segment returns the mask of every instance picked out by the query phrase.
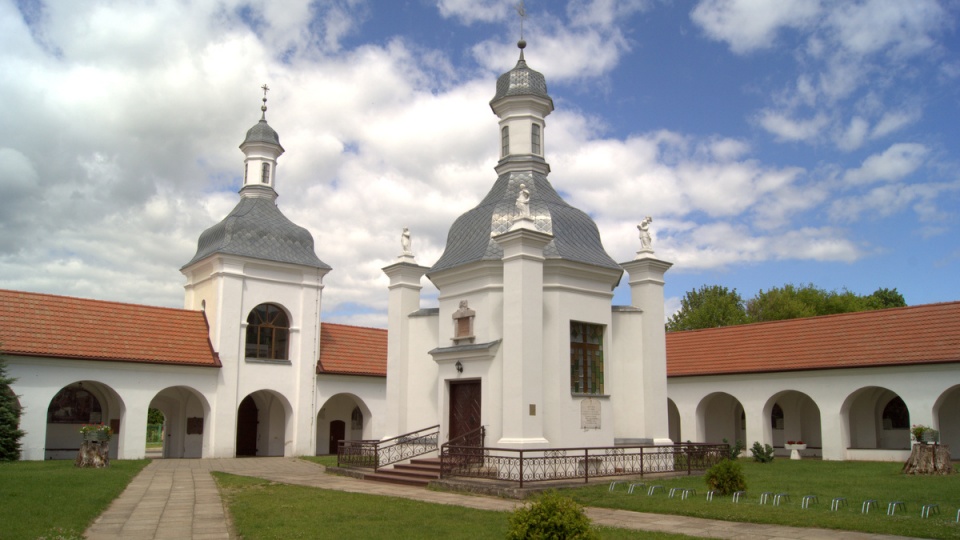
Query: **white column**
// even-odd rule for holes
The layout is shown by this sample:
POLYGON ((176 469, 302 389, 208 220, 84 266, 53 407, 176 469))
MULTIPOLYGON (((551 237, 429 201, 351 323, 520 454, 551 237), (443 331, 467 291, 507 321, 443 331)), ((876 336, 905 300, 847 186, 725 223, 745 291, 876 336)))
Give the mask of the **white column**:
POLYGON ((407 394, 409 386, 409 315, 420 308, 421 279, 428 269, 415 263, 412 257, 401 257, 400 261, 382 269, 389 279, 387 376, 386 381, 386 405, 385 436, 390 438, 425 426, 408 426, 409 415, 407 394))
POLYGON ((503 357, 502 382, 503 396, 502 405, 503 433, 499 443, 514 446, 532 445, 541 446, 549 442, 543 437, 543 419, 546 405, 543 401, 543 250, 553 236, 536 230, 531 219, 525 218, 517 221, 509 231, 494 238, 503 248, 503 357))
POLYGON ((667 407, 666 352, 665 338, 664 281, 664 273, 671 267, 672 263, 657 259, 649 252, 642 251, 636 259, 619 265, 628 272, 632 305, 642 311, 642 346, 641 350, 642 376, 638 390, 632 397, 634 402, 626 410, 642 418, 638 423, 644 437, 653 439, 655 444, 674 444, 669 438, 667 407))

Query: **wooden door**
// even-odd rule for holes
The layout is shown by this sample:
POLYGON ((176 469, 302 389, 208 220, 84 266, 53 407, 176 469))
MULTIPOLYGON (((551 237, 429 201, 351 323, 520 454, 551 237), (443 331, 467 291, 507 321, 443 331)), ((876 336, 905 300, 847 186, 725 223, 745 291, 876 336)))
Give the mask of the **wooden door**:
POLYGON ((338 442, 345 439, 345 422, 341 420, 335 420, 330 422, 329 433, 329 454, 336 455, 338 454, 338 442))
POLYGON ((236 456, 253 456, 257 455, 258 408, 251 396, 247 396, 241 403, 238 410, 236 449, 236 456))
POLYGON ((453 439, 481 427, 481 381, 450 381, 449 441, 453 439))

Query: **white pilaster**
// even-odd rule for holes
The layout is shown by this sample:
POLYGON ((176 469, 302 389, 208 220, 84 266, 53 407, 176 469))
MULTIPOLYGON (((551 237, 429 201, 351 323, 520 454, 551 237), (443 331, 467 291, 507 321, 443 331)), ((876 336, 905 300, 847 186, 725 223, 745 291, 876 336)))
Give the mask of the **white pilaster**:
POLYGON ((503 355, 502 384, 503 392, 502 409, 503 427, 502 438, 497 443, 514 446, 532 445, 541 446, 549 442, 543 437, 543 421, 546 405, 543 400, 543 250, 553 236, 534 230, 532 219, 519 219, 509 231, 494 238, 503 248, 503 355))
POLYGON ((409 316, 420 307, 421 278, 429 268, 415 264, 412 257, 404 257, 398 262, 382 269, 389 279, 388 331, 387 340, 388 344, 386 389, 387 415, 385 425, 385 436, 390 437, 405 433, 425 426, 410 426, 408 421, 409 417, 407 393, 410 386, 409 345, 409 316))

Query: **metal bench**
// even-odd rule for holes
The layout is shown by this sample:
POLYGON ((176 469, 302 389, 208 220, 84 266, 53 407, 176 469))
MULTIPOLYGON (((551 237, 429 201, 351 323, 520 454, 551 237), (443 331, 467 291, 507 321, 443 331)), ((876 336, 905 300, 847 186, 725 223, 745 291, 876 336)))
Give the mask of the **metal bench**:
POLYGON ((887 511, 887 515, 890 516, 895 515, 896 511, 898 508, 902 511, 906 511, 905 503, 902 501, 892 501, 888 503, 887 511))
POLYGON ((653 485, 649 487, 648 492, 648 496, 652 496, 657 490, 662 491, 664 490, 664 486, 660 485, 653 485))
POLYGON ((861 513, 869 513, 870 507, 878 508, 879 504, 877 500, 873 499, 868 499, 863 502, 861 508, 861 513))
POLYGON ((771 499, 774 494, 773 492, 762 492, 760 496, 760 503, 758 503, 762 505, 764 504, 770 499, 771 499))
POLYGON ((831 506, 830 511, 838 511, 841 505, 845 507, 849 505, 846 497, 834 497, 831 502, 831 506))
POLYGON ((802 501, 801 508, 805 509, 809 508, 811 503, 819 503, 818 497, 815 495, 807 495, 802 497, 802 501))
POLYGON ((929 518, 931 511, 935 510, 938 515, 940 512, 939 505, 936 503, 931 503, 922 506, 921 513, 921 518, 929 518))
POLYGON ((782 501, 790 501, 790 495, 786 493, 776 493, 773 498, 773 506, 779 506, 782 501))
POLYGON ((638 487, 643 488, 647 485, 644 483, 631 483, 629 486, 628 490, 628 494, 633 494, 635 488, 638 487))
POLYGON ((746 491, 735 491, 733 495, 732 500, 735 504, 739 502, 741 498, 746 498, 746 491))

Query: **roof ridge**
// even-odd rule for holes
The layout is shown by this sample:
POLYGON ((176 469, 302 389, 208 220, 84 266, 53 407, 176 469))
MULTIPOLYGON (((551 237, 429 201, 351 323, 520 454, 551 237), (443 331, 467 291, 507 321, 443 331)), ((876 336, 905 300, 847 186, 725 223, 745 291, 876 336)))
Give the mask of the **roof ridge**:
POLYGON ((894 311, 922 309, 927 309, 937 307, 945 307, 960 304, 960 300, 955 301, 937 302, 936 303, 924 304, 858 311, 805 317, 800 317, 770 321, 766 321, 729 325, 716 327, 674 331, 667 334, 678 334, 699 332, 716 331, 727 329, 740 328, 749 328, 761 326, 795 323, 796 324, 802 321, 813 321, 831 318, 837 318, 867 316, 888 313, 894 311))
POLYGON ((73 300, 101 304, 105 304, 154 309, 193 313, 203 313, 203 311, 165 306, 160 306, 110 300, 97 299, 43 292, 23 291, 4 289, 0 289, 0 294, 8 293, 12 293, 16 295, 20 294, 39 297, 73 300))

